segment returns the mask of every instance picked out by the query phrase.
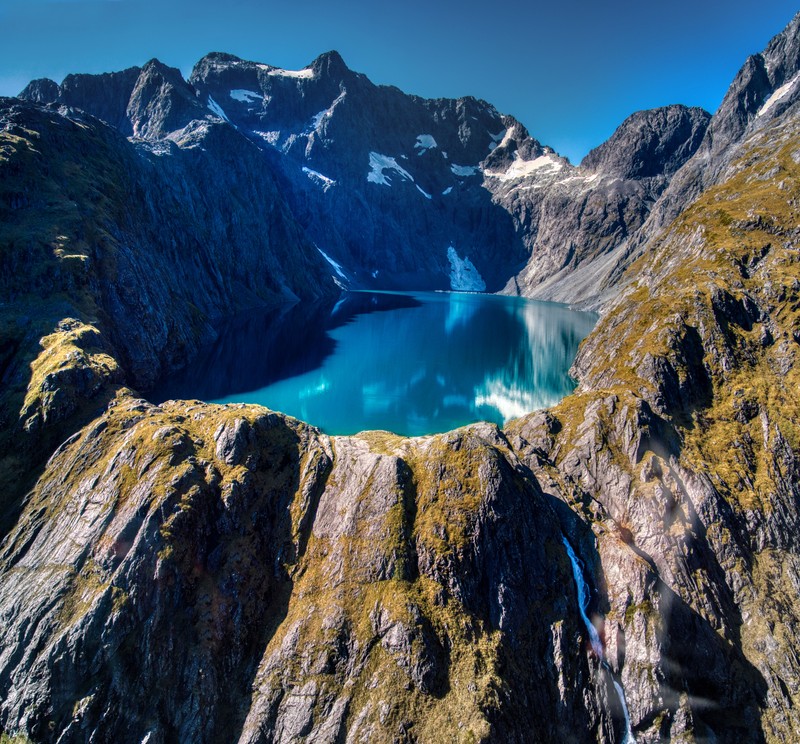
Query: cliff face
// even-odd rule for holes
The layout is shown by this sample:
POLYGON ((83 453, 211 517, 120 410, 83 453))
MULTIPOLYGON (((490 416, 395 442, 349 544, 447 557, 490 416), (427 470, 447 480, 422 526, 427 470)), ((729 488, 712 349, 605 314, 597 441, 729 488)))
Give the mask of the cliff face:
POLYGON ((195 121, 179 143, 135 144, 101 122, 71 108, 56 112, 14 99, 3 99, 0 103, 0 368, 3 384, 0 390, 0 469, 11 486, 0 501, 0 513, 31 483, 32 463, 43 460, 62 439, 99 412, 121 382, 146 389, 162 373, 186 362, 203 343, 213 339, 212 320, 250 307, 294 299, 337 295, 329 266, 293 219, 274 179, 258 159, 259 151, 229 128, 210 121, 195 121))
POLYGON ((40 518, 23 517, 6 542, 1 561, 8 570, 0 591, 5 628, 1 683, 5 726, 25 728, 37 738, 79 741, 91 735, 114 740, 189 740, 292 741, 303 735, 315 741, 362 741, 482 739, 492 735, 523 742, 532 732, 542 739, 565 739, 593 729, 607 741, 616 725, 604 703, 610 681, 582 651, 575 591, 568 591, 571 572, 562 541, 562 529, 578 529, 573 518, 562 528, 555 499, 544 495, 494 426, 480 425, 441 436, 407 441, 382 433, 331 439, 300 423, 256 407, 169 403, 160 409, 125 396, 55 454, 26 507, 40 518))
MULTIPOLYGON (((302 290, 298 276, 318 276, 320 295, 330 270, 304 238, 274 186, 270 228, 299 236, 289 259, 278 240, 270 251, 248 253, 245 215, 225 217, 203 198, 221 155, 252 144, 223 121, 194 119, 165 138, 134 143, 95 120, 11 101, 2 133, 3 202, 12 232, 3 244, 6 338, 3 348, 8 441, 26 430, 55 449, 46 465, 25 472, 33 484, 0 549, 0 727, 44 741, 506 741, 657 742, 661 741, 782 742, 800 738, 798 562, 800 451, 797 357, 800 340, 800 104, 794 99, 797 19, 761 55, 768 85, 751 101, 759 60, 750 61, 706 131, 702 113, 677 107, 632 118, 570 178, 620 178, 618 191, 586 190, 587 206, 599 194, 662 194, 632 243, 604 254, 614 265, 602 317, 574 362, 580 388, 556 407, 512 422, 504 431, 483 423, 438 436, 404 439, 381 431, 331 438, 300 422, 261 408, 174 401, 153 407, 125 386, 146 354, 164 364, 189 352, 173 336, 152 331, 171 321, 202 339, 204 319, 238 304, 302 290), (114 175, 106 184, 82 178, 73 143, 84 143, 114 175), (156 242, 143 215, 192 215, 156 242), (241 261, 275 279, 264 296, 239 268, 241 261), (199 229, 212 236, 187 257, 179 246, 199 229), (45 173, 47 190, 25 188, 32 162, 45 173), (136 191, 141 168, 163 191, 136 191), (220 248, 222 227, 234 238, 235 261, 220 248), (661 153, 656 176, 639 166, 651 152, 661 153), (172 268, 148 287, 141 277, 164 268, 163 250, 172 268), (236 138, 234 146, 204 150, 213 137, 236 138), (707 153, 687 158, 702 130, 707 153), (702 159, 711 164, 702 183, 692 178, 702 159), (113 189, 130 194, 125 212, 113 189), (136 301, 147 290, 163 303, 136 301), (40 354, 31 356, 31 344, 42 335, 40 354), (695 184, 680 200, 678 184, 695 184)), ((546 201, 566 192, 555 158, 512 127, 481 168, 523 215, 522 179, 550 185, 546 201)), ((217 54, 206 58, 191 86, 223 72, 252 64, 217 54)), ((308 69, 349 74, 332 54, 308 69)), ((571 269, 577 296, 598 276, 571 269)), ((181 83, 156 70, 168 100, 181 83)), ((278 72, 270 84, 292 86, 299 77, 278 72)), ((253 148, 255 168, 265 169, 264 149, 253 148)), ((31 91, 52 98, 54 90, 41 82, 31 91)))
POLYGON ((694 736, 779 742, 797 737, 798 667, 793 653, 799 628, 796 589, 798 500, 799 496, 796 359, 798 352, 798 164, 800 160, 800 124, 796 106, 790 114, 746 138, 731 155, 729 169, 668 230, 630 270, 629 289, 613 303, 579 353, 575 366, 582 383, 578 393, 550 412, 515 424, 510 440, 543 483, 552 478, 553 490, 568 486, 574 506, 593 522, 608 592, 606 638, 622 669, 634 721, 654 727, 691 719, 694 736))
MULTIPOLYGON (((800 94, 800 16, 796 15, 786 28, 771 41, 763 52, 749 57, 733 81, 718 110, 710 120, 695 152, 674 174, 641 223, 601 256, 593 256, 570 272, 548 278, 541 286, 528 292, 529 296, 578 302, 597 308, 620 292, 619 284, 629 266, 648 250, 654 237, 667 228, 675 218, 707 189, 719 184, 730 168, 742 141, 786 114, 797 101, 800 94)), ((615 141, 616 133, 608 142, 615 141)))

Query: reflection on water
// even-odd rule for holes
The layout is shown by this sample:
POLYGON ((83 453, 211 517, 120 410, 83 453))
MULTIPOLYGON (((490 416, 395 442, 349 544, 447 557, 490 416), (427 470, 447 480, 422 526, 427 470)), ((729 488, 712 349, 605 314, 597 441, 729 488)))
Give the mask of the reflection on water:
POLYGON ((153 396, 157 401, 171 397, 198 398, 219 402, 254 402, 279 410, 314 424, 330 434, 347 434, 366 429, 387 429, 406 436, 444 431, 473 421, 488 420, 498 423, 555 403, 572 390, 574 384, 567 373, 580 342, 595 324, 596 315, 572 311, 559 305, 488 295, 448 293, 347 293, 334 309, 301 305, 233 322, 220 329, 220 340, 188 368, 165 383, 153 396))

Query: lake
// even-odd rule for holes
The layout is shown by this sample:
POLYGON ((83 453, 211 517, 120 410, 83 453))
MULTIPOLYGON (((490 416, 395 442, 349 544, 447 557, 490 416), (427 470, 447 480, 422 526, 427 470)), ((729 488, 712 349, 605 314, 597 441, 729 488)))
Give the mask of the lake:
POLYGON ((531 411, 553 405, 573 390, 575 383, 567 374, 582 339, 594 328, 596 314, 573 311, 563 305, 502 296, 469 293, 417 292, 401 293, 349 292, 333 307, 297 305, 232 320, 219 328, 219 339, 185 369, 173 375, 152 393, 156 403, 171 398, 197 398, 216 403, 243 402, 260 404, 304 420, 331 434, 349 434, 368 429, 385 429, 405 436, 437 433, 480 420, 502 423, 531 411))

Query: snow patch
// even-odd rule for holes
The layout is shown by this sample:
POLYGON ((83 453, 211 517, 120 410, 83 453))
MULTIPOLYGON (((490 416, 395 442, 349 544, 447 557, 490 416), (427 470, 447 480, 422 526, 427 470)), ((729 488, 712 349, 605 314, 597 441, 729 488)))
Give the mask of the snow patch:
POLYGON ((327 109, 321 111, 312 117, 311 126, 311 131, 318 129, 322 123, 327 117, 331 116, 335 108, 344 98, 346 94, 346 91, 342 91, 327 109))
POLYGON ((501 181, 507 181, 524 177, 532 174, 537 171, 545 169, 556 172, 563 168, 563 163, 548 153, 530 161, 522 160, 517 152, 514 153, 514 161, 507 170, 502 172, 494 171, 485 171, 485 175, 491 177, 496 178, 501 181))
POLYGON ((391 186, 391 182, 388 176, 384 174, 384 170, 393 170, 404 180, 414 181, 413 177, 397 163, 395 158, 374 152, 369 153, 371 171, 367 175, 367 181, 378 184, 391 186))
POLYGON ((483 292, 486 288, 485 282, 476 268, 472 263, 468 257, 460 258, 453 246, 449 246, 447 254, 451 267, 450 274, 450 284, 452 290, 461 291, 470 291, 483 292))
POLYGON ((493 142, 490 142, 488 147, 490 152, 497 148, 499 143, 505 144, 506 138, 512 130, 510 128, 500 132, 496 134, 488 133, 493 142))
POLYGON ((271 68, 268 66, 262 66, 267 68, 269 76, 282 77, 300 79, 312 79, 314 75, 312 68, 307 68, 295 71, 278 68, 271 68))
POLYGON ((329 110, 325 109, 312 117, 311 129, 316 130, 320 125, 325 116, 327 115, 329 110))
MULTIPOLYGON (((510 127, 502 132, 502 137, 496 147, 505 147, 512 138, 514 134, 514 127, 510 127)), ((489 135, 496 141, 497 141, 496 137, 499 137, 499 135, 489 135)))
POLYGON ((438 148, 438 146, 433 136, 428 134, 422 134, 417 136, 414 148, 419 150, 418 155, 422 155, 429 150, 438 148))
POLYGON ((326 193, 330 187, 336 185, 336 181, 316 171, 306 167, 302 167, 302 171, 309 177, 309 179, 321 186, 326 193))
POLYGON ((458 176, 462 176, 462 177, 475 175, 479 172, 479 168, 476 166, 464 166, 455 164, 451 164, 450 168, 452 173, 458 176))
POLYGON ((280 138, 281 132, 279 131, 264 131, 254 130, 254 134, 259 136, 271 145, 276 146, 280 138))
POLYGON ((141 146, 145 147, 149 152, 156 156, 165 156, 171 154, 171 149, 169 141, 165 141, 157 141, 150 143, 141 143, 141 146))
POLYGON ((242 89, 235 89, 230 91, 229 95, 231 99, 246 103, 249 103, 263 100, 263 96, 259 93, 242 89))
POLYGON ((208 96, 208 106, 214 114, 225 121, 230 123, 228 118, 223 110, 219 105, 213 98, 212 96, 208 96))
POLYGON ((429 194, 422 189, 419 185, 416 185, 416 187, 421 194, 428 199, 431 200, 432 198, 431 194, 429 194))
POLYGON ((756 119, 764 114, 765 114, 775 105, 781 100, 791 93, 796 83, 800 77, 800 72, 798 72, 786 83, 774 91, 774 92, 764 103, 756 114, 756 119))
POLYGON ((323 251, 318 247, 316 248, 323 257, 334 269, 339 276, 346 281, 347 277, 343 271, 342 266, 323 251))

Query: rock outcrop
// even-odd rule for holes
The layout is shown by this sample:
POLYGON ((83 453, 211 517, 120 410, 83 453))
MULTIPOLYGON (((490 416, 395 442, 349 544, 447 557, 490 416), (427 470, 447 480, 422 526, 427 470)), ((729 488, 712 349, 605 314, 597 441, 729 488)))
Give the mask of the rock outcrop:
POLYGON ((798 737, 797 694, 800 671, 793 651, 800 628, 796 599, 797 523, 800 503, 796 388, 798 281, 800 110, 796 104, 785 116, 751 134, 730 155, 730 165, 714 187, 702 194, 628 272, 629 289, 612 303, 579 353, 574 367, 582 383, 577 394, 549 412, 512 425, 509 440, 543 485, 549 481, 595 526, 608 595, 605 635, 609 649, 616 647, 634 728, 645 741, 689 735, 723 741, 787 741, 798 737))
POLYGON ((748 137, 782 116, 795 104, 800 96, 800 13, 768 45, 764 51, 748 58, 732 83, 719 108, 710 121, 697 150, 674 175, 639 227, 616 245, 608 254, 586 262, 570 275, 557 276, 529 295, 547 299, 566 299, 597 308, 620 292, 619 284, 628 267, 646 252, 653 238, 666 228, 685 209, 707 189, 719 183, 733 163, 738 146, 748 137))
POLYGON ((4 631, 0 668, 3 725, 44 740, 79 741, 92 737, 120 741, 219 740, 291 742, 301 735, 315 741, 467 740, 568 740, 578 731, 596 730, 603 741, 613 741, 621 725, 606 705, 610 680, 582 650, 576 594, 565 590, 571 571, 562 541, 563 530, 579 531, 574 518, 562 524, 554 498, 544 495, 494 426, 482 425, 435 437, 407 441, 381 432, 331 440, 305 425, 257 407, 169 403, 160 408, 123 396, 100 418, 59 448, 29 499, 24 516, 6 541, 0 563, 7 571, 0 592, 4 631))
POLYGON ((581 162, 582 168, 625 179, 638 179, 672 175, 683 166, 699 147, 707 128, 710 115, 702 109, 674 105, 633 114, 617 129, 609 140, 591 151, 581 162))

